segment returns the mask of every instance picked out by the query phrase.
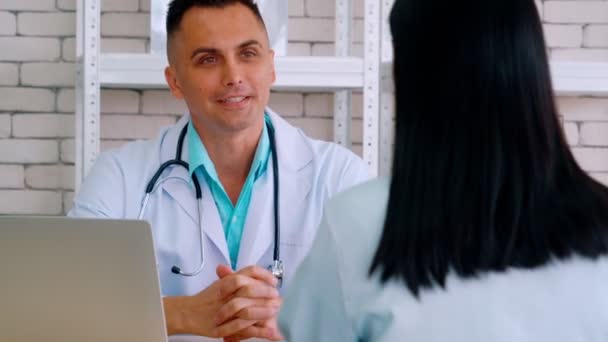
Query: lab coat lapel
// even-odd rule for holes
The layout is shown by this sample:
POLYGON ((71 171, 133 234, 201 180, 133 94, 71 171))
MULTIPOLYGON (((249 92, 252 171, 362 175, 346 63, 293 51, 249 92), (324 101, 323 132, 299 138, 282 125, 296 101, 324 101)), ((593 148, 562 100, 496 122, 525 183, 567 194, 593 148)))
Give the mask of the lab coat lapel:
MULTIPOLYGON (((267 108, 275 133, 276 145, 279 169, 279 215, 281 236, 288 236, 299 229, 299 215, 296 214, 299 209, 306 210, 306 205, 305 201, 310 191, 312 183, 312 152, 306 141, 298 130, 290 125, 276 114, 267 108)), ((264 254, 274 247, 274 210, 273 169, 271 157, 265 175, 259 179, 254 186, 240 248, 237 268, 259 263, 264 254)))
POLYGON ((253 188, 249 207, 247 212, 247 216, 239 250, 237 262, 237 269, 243 268, 249 265, 256 264, 259 258, 271 247, 274 240, 273 195, 272 166, 272 160, 269 160, 267 170, 264 175, 256 181, 253 188))
MULTIPOLYGON (((194 185, 190 178, 188 170, 180 166, 172 166, 161 179, 166 177, 171 178, 176 178, 175 180, 171 179, 162 184, 162 188, 184 211, 198 228, 203 229, 204 233, 220 251, 224 257, 226 262, 230 261, 224 231, 218 211, 208 186, 204 179, 199 178, 202 194, 202 216, 203 222, 199 223, 198 205, 195 194, 194 185)), ((161 160, 164 161, 170 160, 175 158, 175 150, 181 130, 189 118, 186 114, 171 130, 168 135, 161 149, 161 160)), ((188 162, 188 144, 184 142, 182 154, 182 160, 188 162)), ((180 229, 180 227, 175 227, 175 229, 180 229)))

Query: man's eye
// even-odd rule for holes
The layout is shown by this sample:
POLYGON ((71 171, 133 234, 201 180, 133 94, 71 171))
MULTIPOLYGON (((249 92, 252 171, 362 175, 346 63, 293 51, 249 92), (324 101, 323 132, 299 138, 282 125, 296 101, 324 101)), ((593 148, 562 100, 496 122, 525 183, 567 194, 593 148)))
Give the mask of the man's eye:
POLYGON ((248 50, 243 52, 243 56, 248 57, 253 57, 257 55, 254 51, 250 51, 248 50))
POLYGON ((206 56, 208 57, 204 57, 199 60, 199 63, 204 64, 209 64, 214 63, 216 62, 216 58, 212 56, 206 56))

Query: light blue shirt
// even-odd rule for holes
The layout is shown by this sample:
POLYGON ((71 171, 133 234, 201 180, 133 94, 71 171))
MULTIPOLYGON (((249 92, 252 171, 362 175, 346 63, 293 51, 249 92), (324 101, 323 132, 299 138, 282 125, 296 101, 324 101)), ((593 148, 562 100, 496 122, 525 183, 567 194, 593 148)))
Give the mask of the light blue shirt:
POLYGON ((607 340, 608 310, 608 294, 606 290, 608 279, 608 255, 592 259, 573 255, 565 261, 552 260, 543 266, 530 269, 513 267, 504 272, 480 272, 475 277, 463 278, 452 272, 448 273, 444 289, 435 282, 433 288, 423 288, 418 299, 412 295, 402 280, 396 279, 381 283, 379 271, 370 277, 368 272, 383 234, 390 187, 390 178, 380 178, 354 187, 332 197, 325 207, 324 216, 308 255, 300 265, 287 290, 279 317, 280 329, 288 342, 392 342, 396 341, 453 342, 535 342, 540 341, 563 342, 579 341, 592 342, 607 340))
POLYGON ((265 113, 265 122, 262 134, 259 141, 250 170, 237 201, 234 206, 218 177, 215 167, 199 135, 190 121, 187 136, 189 151, 189 170, 191 176, 195 171, 197 178, 206 180, 220 216, 230 256, 232 269, 236 268, 239 249, 253 189, 254 183, 263 175, 266 170, 271 151, 267 125, 271 123, 269 117, 265 113))

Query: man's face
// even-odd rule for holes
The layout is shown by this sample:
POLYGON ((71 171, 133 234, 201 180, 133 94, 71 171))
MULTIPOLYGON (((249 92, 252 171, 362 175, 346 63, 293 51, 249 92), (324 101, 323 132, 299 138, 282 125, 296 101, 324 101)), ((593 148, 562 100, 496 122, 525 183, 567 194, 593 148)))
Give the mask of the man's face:
POLYGON ((221 8, 205 8, 193 7, 186 12, 178 29, 169 42, 169 67, 164 71, 172 92, 177 98, 184 99, 191 113, 193 121, 210 129, 231 132, 241 131, 255 126, 261 122, 264 110, 269 98, 270 88, 275 81, 274 52, 270 49, 266 31, 251 10, 239 3, 221 8))

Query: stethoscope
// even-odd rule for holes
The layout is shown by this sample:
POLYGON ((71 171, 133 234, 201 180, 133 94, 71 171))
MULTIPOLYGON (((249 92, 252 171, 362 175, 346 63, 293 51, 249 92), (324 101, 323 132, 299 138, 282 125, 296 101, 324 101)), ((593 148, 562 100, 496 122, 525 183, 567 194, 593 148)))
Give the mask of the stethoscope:
MULTIPOLYGON (((283 264, 280 258, 280 249, 279 245, 280 241, 279 204, 279 177, 278 162, 274 132, 273 127, 268 123, 266 123, 268 131, 273 167, 273 184, 274 206, 274 240, 273 263, 267 267, 278 280, 278 286, 280 287, 282 283, 284 271, 283 264)), ((173 165, 181 166, 189 171, 189 164, 181 159, 183 145, 189 124, 186 124, 181 131, 179 137, 176 149, 175 159, 169 160, 161 164, 147 185, 144 198, 143 198, 140 211, 138 215, 138 220, 142 219, 150 197, 156 190, 161 185, 169 179, 176 179, 186 181, 180 177, 167 177, 159 181, 161 174, 169 167, 173 165)), ((202 193, 199 181, 195 173, 192 176, 198 207, 199 226, 200 258, 200 265, 194 272, 184 272, 177 265, 171 268, 172 273, 184 276, 194 276, 202 272, 205 262, 204 233, 202 223, 202 193)))

